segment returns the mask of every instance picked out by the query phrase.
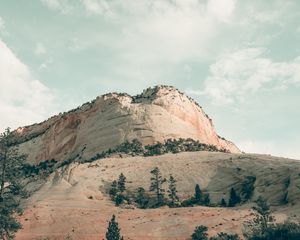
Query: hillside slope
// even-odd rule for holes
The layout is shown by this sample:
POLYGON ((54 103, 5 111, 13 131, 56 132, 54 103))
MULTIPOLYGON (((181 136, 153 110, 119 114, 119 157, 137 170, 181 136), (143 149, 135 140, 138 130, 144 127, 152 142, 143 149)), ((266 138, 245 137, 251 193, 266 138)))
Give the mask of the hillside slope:
POLYGON ((204 152, 188 152, 176 154, 168 154, 150 157, 131 157, 127 156, 107 158, 84 164, 74 163, 57 170, 51 175, 43 186, 28 199, 25 211, 21 219, 24 228, 17 235, 17 239, 21 240, 32 239, 64 239, 68 236, 72 239, 103 239, 108 221, 113 213, 117 215, 125 239, 188 239, 196 225, 204 224, 208 226, 210 235, 221 231, 241 233, 242 223, 251 217, 250 203, 261 195, 272 204, 279 220, 284 219, 288 216, 299 219, 300 213, 300 165, 298 161, 272 157, 265 155, 256 155, 204 152), (127 187, 130 192, 134 192, 138 187, 143 187, 148 191, 150 182, 150 171, 155 167, 159 167, 164 177, 168 178, 171 173, 177 181, 178 194, 181 200, 191 197, 194 192, 194 188, 197 183, 210 194, 213 203, 218 203, 223 196, 227 201, 231 186, 240 191, 243 181, 249 176, 255 176, 253 197, 249 198, 249 202, 237 208, 198 207, 182 208, 136 209, 133 205, 116 208, 109 198, 107 191, 112 181, 118 178, 119 174, 123 172, 127 179, 127 187))
POLYGON ((31 163, 38 163, 42 161, 54 159, 58 161, 62 161, 68 159, 87 159, 92 157, 96 154, 108 149, 114 147, 127 140, 130 141, 137 139, 145 145, 157 142, 163 142, 167 139, 191 138, 205 144, 213 145, 220 149, 224 149, 234 153, 239 153, 240 151, 233 143, 218 136, 214 128, 211 120, 197 103, 188 97, 172 87, 158 86, 157 87, 146 89, 142 94, 135 96, 113 93, 104 95, 99 97, 95 100, 69 112, 55 116, 42 123, 17 129, 19 151, 28 155, 28 161, 31 163))

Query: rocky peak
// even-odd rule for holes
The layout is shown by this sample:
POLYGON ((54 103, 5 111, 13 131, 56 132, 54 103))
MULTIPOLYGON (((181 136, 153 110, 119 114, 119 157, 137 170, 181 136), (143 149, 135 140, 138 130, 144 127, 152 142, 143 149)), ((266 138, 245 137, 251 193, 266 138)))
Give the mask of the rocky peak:
POLYGON ((62 161, 71 158, 89 158, 103 151, 116 146, 126 141, 131 141, 136 138, 144 145, 152 144, 158 142, 163 142, 168 139, 191 138, 205 144, 213 145, 220 149, 225 149, 231 152, 239 152, 239 149, 232 143, 218 136, 213 126, 212 121, 195 101, 171 86, 154 86, 156 87, 146 89, 140 94, 135 96, 131 96, 125 93, 111 93, 100 96, 94 100, 68 112, 53 117, 41 123, 26 127, 17 129, 19 137, 18 143, 20 151, 29 155, 29 161, 36 163, 46 160, 54 159, 58 161, 62 161))

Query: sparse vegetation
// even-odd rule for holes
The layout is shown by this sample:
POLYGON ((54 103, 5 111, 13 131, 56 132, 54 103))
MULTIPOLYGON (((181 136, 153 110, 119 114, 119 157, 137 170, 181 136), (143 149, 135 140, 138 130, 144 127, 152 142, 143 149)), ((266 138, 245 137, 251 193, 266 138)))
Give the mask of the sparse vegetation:
POLYGON ((229 201, 228 203, 228 207, 233 207, 240 203, 241 201, 241 199, 237 192, 236 192, 234 188, 231 188, 230 193, 229 201))
POLYGON ((230 234, 222 232, 220 233, 217 234, 219 235, 210 238, 210 240, 240 240, 239 236, 236 234, 230 234))
POLYGON ((293 222, 275 223, 272 215, 270 209, 269 204, 260 196, 256 202, 257 206, 253 208, 255 211, 255 217, 252 221, 248 221, 244 226, 244 237, 248 240, 296 240, 300 239, 300 224, 293 222))
POLYGON ((24 186, 21 180, 22 178, 22 171, 23 165, 26 159, 26 155, 19 155, 16 148, 12 148, 10 147, 15 140, 15 136, 8 127, 0 136, 0 239, 13 239, 16 232, 21 228, 21 224, 16 219, 17 215, 21 213, 20 203, 20 199, 26 197, 26 193, 24 189, 24 186))
POLYGON ((48 160, 41 162, 37 165, 24 164, 22 167, 22 171, 23 171, 25 177, 33 177, 38 175, 42 175, 47 176, 53 172, 56 167, 57 161, 56 162, 53 158, 52 160, 48 160))
POLYGON ((145 189, 141 187, 140 187, 137 189, 137 193, 135 199, 135 203, 137 203, 139 208, 140 208, 144 209, 148 207, 149 202, 149 198, 146 193, 145 189))
POLYGON ((82 162, 90 162, 104 158, 112 156, 114 154, 128 154, 134 156, 146 156, 144 157, 160 155, 168 153, 190 152, 195 151, 200 151, 223 152, 228 152, 224 149, 219 149, 213 145, 209 145, 201 143, 198 141, 191 139, 183 139, 181 138, 177 140, 175 139, 169 139, 162 143, 156 143, 152 145, 148 145, 144 147, 136 138, 132 142, 126 141, 123 143, 112 149, 109 149, 100 153, 98 153, 90 159, 82 160, 82 162))
POLYGON ((125 200, 130 203, 129 198, 126 193, 126 178, 123 173, 121 173, 117 181, 115 180, 112 182, 108 193, 109 193, 111 200, 115 202, 116 206, 118 206, 122 204, 125 200))

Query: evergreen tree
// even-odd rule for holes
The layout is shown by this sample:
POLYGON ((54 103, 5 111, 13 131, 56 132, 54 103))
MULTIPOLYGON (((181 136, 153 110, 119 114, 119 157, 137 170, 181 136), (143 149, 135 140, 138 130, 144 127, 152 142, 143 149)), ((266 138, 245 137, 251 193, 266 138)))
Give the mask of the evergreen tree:
POLYGON ((117 186, 117 182, 118 181, 114 180, 111 185, 111 187, 109 191, 109 194, 112 200, 114 200, 117 194, 118 190, 117 186))
POLYGON ((158 206, 162 206, 164 203, 164 194, 165 190, 162 187, 163 183, 165 183, 166 179, 163 179, 159 169, 160 168, 156 167, 150 172, 152 175, 151 180, 150 191, 155 193, 156 197, 156 205, 158 206))
POLYGON ((222 207, 227 207, 227 204, 224 198, 222 198, 220 205, 222 207))
POLYGON ((231 188, 230 192, 230 196, 228 204, 229 207, 233 207, 237 205, 237 204, 241 202, 241 198, 240 197, 236 192, 234 188, 231 188))
POLYGON ((124 194, 118 193, 115 198, 114 201, 115 201, 115 205, 117 206, 121 205, 124 201, 125 197, 122 195, 124 194))
POLYGON ((192 240, 208 240, 208 233, 207 235, 208 228, 206 226, 200 225, 201 226, 197 226, 194 231, 194 232, 191 237, 192 237, 192 240))
POLYGON ((119 176, 118 181, 114 181, 111 186, 110 193, 112 197, 113 195, 112 200, 116 201, 115 202, 116 206, 118 206, 123 203, 126 198, 126 197, 124 194, 124 193, 126 190, 126 178, 122 172, 119 176))
POLYGON ((252 196, 255 189, 254 183, 255 185, 256 177, 254 176, 246 176, 245 181, 244 179, 241 185, 241 194, 243 198, 244 201, 250 200, 252 196))
POLYGON ((119 176, 118 183, 117 182, 118 188, 118 192, 122 193, 125 192, 126 188, 126 178, 122 172, 119 176))
POLYGON ((15 141, 15 136, 8 127, 4 133, 0 134, 0 239, 13 239, 15 234, 21 227, 20 223, 16 219, 16 214, 20 213, 21 209, 19 207, 21 197, 25 197, 25 192, 21 180, 22 176, 21 175, 24 163, 27 158, 23 155, 19 155, 16 148, 11 147, 15 141))
POLYGON ((170 201, 170 206, 174 207, 175 206, 176 206, 179 200, 178 196, 177 195, 176 182, 177 182, 171 174, 168 181, 169 184, 168 189, 168 194, 170 201))
POLYGON ((120 227, 119 229, 118 223, 115 218, 115 215, 113 215, 111 221, 109 223, 106 234, 106 240, 122 240, 123 238, 120 233, 120 227))
POLYGON ((195 189, 194 198, 194 202, 197 204, 201 204, 202 200, 202 196, 203 194, 200 188, 199 184, 196 184, 195 189))
POLYGON ((207 194, 204 194, 203 198, 202 203, 204 206, 209 206, 211 204, 210 197, 209 193, 205 193, 207 194))
POLYGON ((147 195, 146 197, 145 189, 141 187, 140 186, 137 190, 137 194, 135 202, 137 203, 139 207, 144 209, 145 208, 146 208, 149 202, 147 195))

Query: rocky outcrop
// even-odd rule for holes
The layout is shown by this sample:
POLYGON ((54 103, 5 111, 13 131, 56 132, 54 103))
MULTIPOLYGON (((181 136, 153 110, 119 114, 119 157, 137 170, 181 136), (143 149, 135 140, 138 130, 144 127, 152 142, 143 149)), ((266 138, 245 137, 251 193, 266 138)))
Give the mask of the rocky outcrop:
MULTIPOLYGON (((278 221, 282 221, 289 217, 291 221, 299 221, 300 211, 300 166, 299 161, 272 157, 265 155, 235 154, 216 152, 186 152, 177 154, 167 154, 159 156, 145 157, 139 156, 118 158, 114 157, 83 164, 73 163, 68 166, 58 169, 47 178, 47 182, 34 192, 26 202, 26 208, 20 218, 23 228, 17 233, 16 240, 60 239, 89 240, 104 239, 108 222, 114 213, 117 217, 124 239, 143 240, 189 239, 196 226, 203 225, 208 227, 210 237, 220 232, 236 233, 242 235, 243 224, 253 216, 251 209, 255 200, 260 196, 267 200, 272 206, 272 213, 278 221), (138 209, 133 201, 130 205, 125 204, 120 207, 116 207, 109 197, 108 192, 112 182, 122 173, 126 176, 126 189, 130 194, 136 194, 137 188, 142 187, 151 198, 149 190, 151 176, 150 171, 159 166, 162 176, 168 178, 171 174, 176 180, 177 194, 181 202, 193 196, 195 185, 199 184, 202 190, 210 194, 210 199, 213 206, 219 204, 223 197, 228 204, 231 187, 237 190, 244 202, 242 206, 234 208, 206 207, 200 206, 173 208, 163 207, 155 209, 138 209), (242 190, 250 176, 254 178, 252 194, 246 200, 242 190)), ((167 193, 168 183, 161 185, 167 193)), ((252 189, 247 183, 246 189, 252 189)))
POLYGON ((58 161, 81 158, 86 159, 95 155, 95 154, 114 147, 127 140, 130 141, 137 139, 145 145, 152 144, 156 142, 162 142, 167 139, 191 138, 202 143, 213 145, 220 149, 225 149, 233 153, 241 152, 232 142, 218 136, 214 128, 212 121, 198 104, 193 100, 173 87, 163 86, 145 89, 142 94, 135 96, 131 96, 127 94, 112 93, 97 97, 95 100, 69 112, 55 116, 41 123, 17 129, 18 138, 17 143, 20 152, 28 155, 28 161, 32 163, 38 163, 45 160, 54 159, 58 161))

